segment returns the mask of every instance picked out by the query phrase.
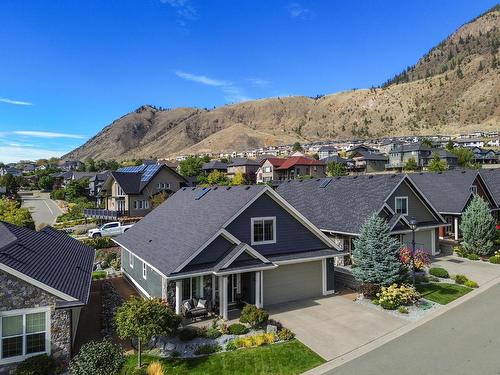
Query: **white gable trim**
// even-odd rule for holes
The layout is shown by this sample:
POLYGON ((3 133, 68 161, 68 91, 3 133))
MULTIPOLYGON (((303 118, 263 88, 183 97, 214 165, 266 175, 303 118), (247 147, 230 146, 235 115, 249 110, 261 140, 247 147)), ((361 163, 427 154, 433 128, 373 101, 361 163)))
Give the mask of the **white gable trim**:
POLYGON ((222 265, 221 269, 224 269, 230 266, 243 252, 247 252, 248 253, 255 258, 259 259, 260 260, 265 263, 271 263, 270 261, 263 256, 257 251, 247 244, 246 244, 235 254, 223 265, 222 265))
POLYGON ((0 270, 4 271, 12 275, 45 291, 49 293, 66 301, 79 301, 75 298, 54 288, 47 285, 12 268, 0 262, 0 270))

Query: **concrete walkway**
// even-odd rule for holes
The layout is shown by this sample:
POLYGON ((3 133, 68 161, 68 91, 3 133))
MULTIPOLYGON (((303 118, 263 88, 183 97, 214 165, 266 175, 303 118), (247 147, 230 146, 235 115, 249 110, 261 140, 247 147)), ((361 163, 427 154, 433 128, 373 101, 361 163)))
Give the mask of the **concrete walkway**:
POLYGON ((280 322, 286 327, 292 330, 300 341, 327 360, 330 360, 361 346, 408 323, 382 312, 353 303, 355 293, 347 295, 336 295, 323 298, 286 303, 278 306, 267 308, 271 318, 280 322))
POLYGON ((470 279, 478 282, 480 286, 500 276, 500 265, 481 261, 472 261, 467 259, 454 256, 444 256, 433 258, 432 267, 441 267, 447 270, 451 276, 457 274, 462 274, 466 276, 470 279))
POLYGON ((45 224, 49 225, 53 225, 56 221, 57 217, 63 214, 62 210, 59 207, 54 201, 50 199, 50 193, 32 192, 34 193, 20 193, 22 201, 22 206, 29 209, 33 218, 35 225, 45 224))

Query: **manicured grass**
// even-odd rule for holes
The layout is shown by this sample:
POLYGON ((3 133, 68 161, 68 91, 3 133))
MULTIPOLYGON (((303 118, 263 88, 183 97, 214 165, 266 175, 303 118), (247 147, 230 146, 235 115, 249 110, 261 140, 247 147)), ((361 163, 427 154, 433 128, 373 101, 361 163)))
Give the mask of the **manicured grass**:
MULTIPOLYGON (((298 374, 315 367, 325 362, 322 358, 297 340, 292 340, 288 342, 216 354, 201 358, 193 359, 161 359, 165 374, 208 375, 212 374, 223 375, 237 374, 241 375, 252 374, 298 374)), ((120 375, 130 375, 134 374, 137 362, 137 355, 128 357, 120 375)), ((149 363, 159 358, 150 356, 143 356, 143 363, 149 363)))
POLYGON ((96 271, 92 272, 92 278, 93 280, 97 280, 106 278, 107 275, 106 271, 96 271))
POLYGON ((416 288, 423 298, 440 304, 445 305, 462 296, 466 294, 473 289, 460 285, 456 284, 442 283, 429 283, 427 284, 420 284, 416 285, 416 288))

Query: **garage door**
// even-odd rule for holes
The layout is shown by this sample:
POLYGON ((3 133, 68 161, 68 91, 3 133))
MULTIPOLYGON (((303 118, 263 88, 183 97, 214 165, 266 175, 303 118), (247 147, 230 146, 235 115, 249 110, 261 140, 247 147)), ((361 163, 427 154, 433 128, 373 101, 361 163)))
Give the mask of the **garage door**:
POLYGON ((264 306, 297 300, 321 296, 322 294, 322 261, 314 261, 312 262, 301 263, 286 265, 281 265, 276 269, 264 272, 263 283, 263 288, 264 306))
MULTIPOLYGON (((429 229, 431 230, 417 231, 416 230, 415 234, 416 249, 423 249, 432 252, 432 255, 435 255, 437 249, 436 246, 436 242, 435 238, 433 244, 433 236, 435 237, 435 229, 429 229)), ((412 241, 412 233, 408 234, 405 234, 403 240, 406 244, 410 246, 412 241)))

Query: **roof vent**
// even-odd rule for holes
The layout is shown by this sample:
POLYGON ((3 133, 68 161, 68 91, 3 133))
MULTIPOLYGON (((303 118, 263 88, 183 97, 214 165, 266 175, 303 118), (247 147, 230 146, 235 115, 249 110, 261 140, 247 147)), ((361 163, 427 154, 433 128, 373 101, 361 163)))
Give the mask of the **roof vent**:
POLYGON ((226 189, 226 190, 230 190, 231 188, 231 186, 227 186, 226 189))
POLYGON ((251 186, 247 186, 246 185, 245 190, 249 190, 251 186))
POLYGON ((369 175, 368 178, 371 179, 373 178, 373 175, 369 175))
POLYGON ((197 200, 199 200, 208 193, 211 189, 209 188, 203 188, 203 189, 199 191, 196 195, 194 199, 197 200))
POLYGON ((182 190, 185 191, 186 189, 186 187, 183 187, 182 190))
POLYGON ((466 172, 466 170, 462 170, 462 174, 465 174, 466 172))
POLYGON ((195 191, 196 189, 196 187, 194 187, 190 190, 195 191))
POLYGON ((152 239, 148 240, 149 243, 153 242, 152 241, 152 239))
POLYGON ((216 186, 214 187, 213 188, 214 191, 218 189, 218 186, 216 186))
MULTIPOLYGON (((328 186, 332 179, 324 179, 319 186, 319 188, 326 188, 328 186)), ((319 182, 319 179, 318 180, 319 182)))
POLYGON ((353 179, 357 179, 358 177, 356 174, 353 178, 353 179))
POLYGON ((341 179, 341 176, 337 176, 336 179, 339 180, 341 179))
POLYGON ((302 182, 305 180, 301 179, 298 181, 302 183, 302 182))
POLYGON ((317 183, 318 182, 322 179, 317 178, 319 179, 316 179, 317 183))

